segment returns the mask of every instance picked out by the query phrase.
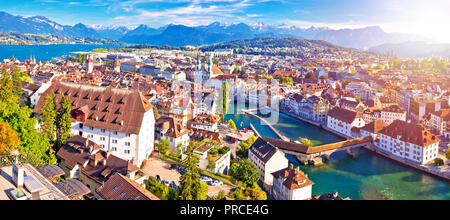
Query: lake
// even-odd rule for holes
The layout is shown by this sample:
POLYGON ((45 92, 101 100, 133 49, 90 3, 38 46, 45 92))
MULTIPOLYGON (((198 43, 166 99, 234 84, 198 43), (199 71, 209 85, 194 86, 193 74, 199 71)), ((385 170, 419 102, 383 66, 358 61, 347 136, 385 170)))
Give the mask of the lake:
POLYGON ((13 57, 13 56, 21 61, 28 60, 30 56, 34 56, 37 62, 42 61, 50 61, 54 58, 70 55, 74 55, 73 52, 88 52, 94 49, 99 48, 111 49, 109 48, 122 48, 122 45, 89 45, 67 44, 57 44, 55 45, 0 45, 0 62, 4 59, 9 59, 13 57))

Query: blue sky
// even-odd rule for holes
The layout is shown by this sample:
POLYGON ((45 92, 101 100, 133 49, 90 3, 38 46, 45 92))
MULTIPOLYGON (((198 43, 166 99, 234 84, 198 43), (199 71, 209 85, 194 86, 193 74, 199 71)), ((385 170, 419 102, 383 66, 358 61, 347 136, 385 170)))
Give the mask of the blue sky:
POLYGON ((79 22, 95 25, 122 25, 135 26, 141 24, 145 24, 156 27, 168 24, 182 24, 190 26, 204 25, 217 21, 225 23, 234 23, 238 22, 251 23, 263 22, 269 24, 284 24, 302 27, 317 26, 327 26, 334 29, 347 28, 355 28, 372 25, 378 25, 388 32, 398 32, 418 34, 442 41, 450 41, 450 1, 446 0, 77 0, 22 0, 20 1, 2 1, 1 10, 17 15, 29 16, 42 15, 62 24, 74 24, 79 22))

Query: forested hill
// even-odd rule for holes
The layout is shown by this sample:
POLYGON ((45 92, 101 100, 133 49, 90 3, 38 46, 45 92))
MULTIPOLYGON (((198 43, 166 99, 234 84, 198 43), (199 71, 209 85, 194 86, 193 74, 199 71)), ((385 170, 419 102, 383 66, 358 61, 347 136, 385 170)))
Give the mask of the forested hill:
POLYGON ((63 36, 55 35, 39 35, 33 34, 11 33, 6 33, 0 32, 0 44, 13 45, 51 44, 88 44, 111 45, 118 45, 123 43, 115 40, 102 39, 86 38, 71 38, 63 36))
POLYGON ((349 52, 362 53, 361 51, 337 46, 328 42, 319 40, 308 40, 296 38, 254 38, 256 39, 238 40, 201 47, 200 50, 204 52, 217 50, 218 49, 234 49, 236 53, 256 54, 267 55, 294 56, 299 57, 303 57, 310 53, 317 52, 326 52, 331 53, 344 51, 349 52))

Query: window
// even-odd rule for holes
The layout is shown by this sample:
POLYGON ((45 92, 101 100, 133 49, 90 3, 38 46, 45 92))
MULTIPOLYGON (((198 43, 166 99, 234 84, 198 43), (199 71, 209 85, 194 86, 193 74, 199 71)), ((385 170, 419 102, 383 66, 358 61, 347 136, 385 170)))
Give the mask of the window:
POLYGON ((126 154, 130 154, 130 150, 124 150, 125 155, 126 154))
POLYGON ((117 144, 119 142, 117 140, 113 139, 112 142, 113 144, 117 144))
POLYGON ((115 191, 120 187, 117 186, 115 186, 113 190, 115 191))
POLYGON ((84 124, 83 126, 83 124, 79 124, 79 128, 82 129, 83 129, 84 124))
POLYGON ((116 131, 113 132, 114 135, 118 135, 118 132, 116 131))
POLYGON ((125 196, 125 192, 122 192, 121 195, 121 197, 124 197, 125 196))
POLYGON ((130 142, 125 142, 125 146, 131 146, 130 142))
POLYGON ((128 133, 127 132, 126 137, 130 137, 130 134, 128 133))
POLYGON ((101 132, 104 133, 107 131, 105 129, 101 129, 101 132))
POLYGON ((106 140, 105 137, 100 137, 100 141, 105 141, 106 140))
POLYGON ((94 128, 95 127, 90 127, 90 131, 91 129, 93 132, 94 128))

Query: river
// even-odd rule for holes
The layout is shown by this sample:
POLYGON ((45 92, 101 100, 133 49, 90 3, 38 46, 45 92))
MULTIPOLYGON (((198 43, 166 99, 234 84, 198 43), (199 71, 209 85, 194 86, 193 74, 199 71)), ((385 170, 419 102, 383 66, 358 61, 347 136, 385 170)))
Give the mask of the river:
MULTIPOLYGON (((358 149, 356 158, 351 158, 344 152, 335 153, 327 163, 322 167, 305 166, 300 164, 293 155, 285 155, 288 159, 306 173, 315 184, 313 187, 313 194, 318 195, 325 193, 329 193, 335 190, 343 197, 349 197, 356 200, 450 200, 450 182, 424 173, 403 165, 366 150, 362 149, 358 149)), ((283 135, 294 140, 303 137, 311 139, 315 145, 331 143, 344 140, 324 130, 286 115, 280 113, 279 122, 274 127, 283 135)), ((241 113, 242 105, 231 105, 230 108, 237 110, 232 114, 227 114, 226 120, 233 119, 238 128, 248 127, 251 122, 261 134, 263 136, 278 138, 270 129, 269 127, 263 124, 257 119, 241 113)))

